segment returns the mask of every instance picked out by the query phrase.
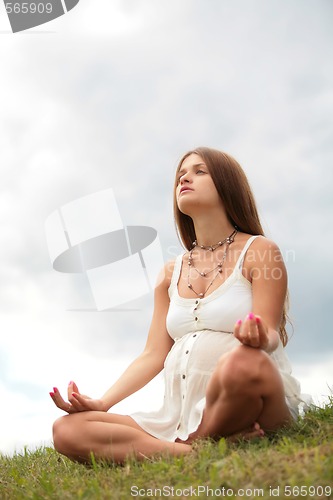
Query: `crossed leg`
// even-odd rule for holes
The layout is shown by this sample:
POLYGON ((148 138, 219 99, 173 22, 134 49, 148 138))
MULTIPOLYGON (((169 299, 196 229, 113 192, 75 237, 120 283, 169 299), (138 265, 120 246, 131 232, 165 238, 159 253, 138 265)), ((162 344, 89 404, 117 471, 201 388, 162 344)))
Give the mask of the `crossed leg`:
POLYGON ((158 439, 143 431, 131 417, 127 416, 95 411, 87 411, 64 416, 55 421, 53 428, 53 437, 55 449, 73 460, 86 463, 90 461, 92 452, 96 458, 119 463, 123 463, 126 458, 131 455, 140 460, 162 452, 167 452, 175 456, 191 452, 191 446, 187 444, 164 441, 158 439))
POLYGON ((206 406, 202 421, 196 432, 191 435, 189 442, 193 439, 200 437, 223 437, 232 436, 239 433, 246 434, 256 421, 265 432, 274 431, 290 423, 292 419, 290 411, 286 403, 282 379, 274 363, 267 353, 259 349, 241 345, 229 353, 221 357, 207 387, 206 396, 206 406))
MULTIPOLYGON (((270 357, 263 351, 242 345, 221 357, 208 385, 206 395, 206 406, 202 421, 197 429, 186 442, 170 442, 157 439, 142 430, 130 416, 91 411, 71 414, 60 418, 54 424, 53 431, 55 448, 61 453, 74 460, 85 462, 89 461, 91 451, 98 458, 122 463, 130 454, 140 459, 165 451, 175 456, 190 453, 192 449, 191 442, 195 439, 209 436, 214 438, 232 436, 239 433, 246 435, 256 422, 266 431, 273 431, 289 423, 292 418, 285 400, 283 384, 279 373, 270 357)), ((258 435, 260 431, 256 430, 250 434, 258 435)))

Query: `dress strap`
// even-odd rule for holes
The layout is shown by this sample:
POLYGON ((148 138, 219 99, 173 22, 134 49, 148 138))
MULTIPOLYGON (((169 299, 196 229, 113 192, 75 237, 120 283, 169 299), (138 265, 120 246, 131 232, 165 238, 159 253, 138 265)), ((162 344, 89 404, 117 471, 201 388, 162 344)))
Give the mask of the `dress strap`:
POLYGON ((183 254, 181 254, 177 256, 175 260, 174 267, 171 279, 170 285, 168 289, 169 297, 171 298, 173 294, 177 287, 181 270, 183 254))
POLYGON ((254 235, 249 238, 245 244, 240 255, 236 264, 235 269, 242 270, 243 263, 245 255, 248 249, 252 243, 259 235, 254 235))

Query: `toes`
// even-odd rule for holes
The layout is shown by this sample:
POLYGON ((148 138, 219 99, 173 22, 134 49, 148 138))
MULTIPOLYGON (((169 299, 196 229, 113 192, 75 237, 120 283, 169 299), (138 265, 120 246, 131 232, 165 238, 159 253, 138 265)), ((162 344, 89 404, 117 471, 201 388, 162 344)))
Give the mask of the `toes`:
POLYGON ((265 436, 265 434, 264 430, 260 427, 259 423, 256 422, 252 427, 238 433, 228 436, 228 441, 232 443, 232 442, 249 441, 256 438, 261 438, 265 436))

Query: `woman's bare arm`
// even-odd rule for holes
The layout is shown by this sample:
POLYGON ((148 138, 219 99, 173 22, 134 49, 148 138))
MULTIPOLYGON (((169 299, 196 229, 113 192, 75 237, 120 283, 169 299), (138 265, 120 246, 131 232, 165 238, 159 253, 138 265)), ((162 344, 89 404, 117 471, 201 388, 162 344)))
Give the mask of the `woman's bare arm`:
POLYGON ((247 316, 243 321, 236 324, 234 333, 237 338, 244 344, 263 349, 268 352, 272 352, 277 348, 279 341, 279 336, 278 332, 281 321, 287 288, 287 274, 280 250, 275 243, 265 238, 257 238, 253 243, 249 249, 251 253, 251 258, 245 258, 244 266, 246 274, 251 276, 253 301, 252 308, 252 315, 247 316))

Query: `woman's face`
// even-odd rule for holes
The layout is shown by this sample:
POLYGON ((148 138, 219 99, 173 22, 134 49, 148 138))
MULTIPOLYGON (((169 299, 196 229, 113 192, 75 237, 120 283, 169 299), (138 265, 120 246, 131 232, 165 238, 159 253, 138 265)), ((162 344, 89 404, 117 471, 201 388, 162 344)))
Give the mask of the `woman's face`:
POLYGON ((178 170, 177 175, 176 197, 179 210, 183 213, 190 216, 195 215, 195 213, 204 209, 215 208, 222 205, 221 201, 207 166, 199 155, 193 153, 185 158, 178 170))

